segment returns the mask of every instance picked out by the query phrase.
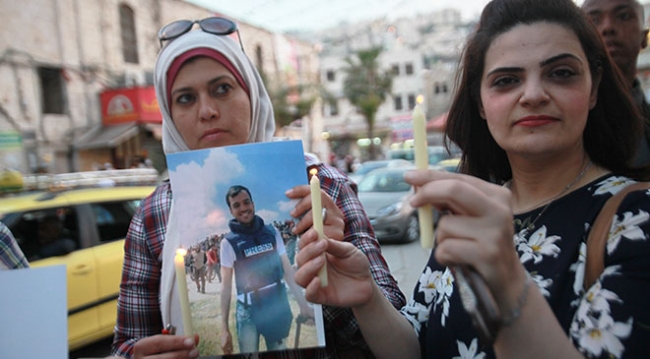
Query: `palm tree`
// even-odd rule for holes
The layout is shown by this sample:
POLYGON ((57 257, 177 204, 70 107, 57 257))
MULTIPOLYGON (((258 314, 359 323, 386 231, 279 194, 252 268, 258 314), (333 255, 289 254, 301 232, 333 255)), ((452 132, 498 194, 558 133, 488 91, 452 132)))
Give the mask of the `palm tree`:
POLYGON ((376 47, 368 50, 361 50, 356 53, 356 59, 350 58, 345 58, 348 65, 344 70, 346 74, 344 82, 344 94, 351 104, 355 106, 357 112, 364 116, 367 124, 368 136, 370 140, 369 151, 370 160, 375 159, 374 143, 373 145, 375 118, 378 109, 392 89, 392 78, 391 73, 379 70, 378 57, 382 51, 381 47, 376 47))

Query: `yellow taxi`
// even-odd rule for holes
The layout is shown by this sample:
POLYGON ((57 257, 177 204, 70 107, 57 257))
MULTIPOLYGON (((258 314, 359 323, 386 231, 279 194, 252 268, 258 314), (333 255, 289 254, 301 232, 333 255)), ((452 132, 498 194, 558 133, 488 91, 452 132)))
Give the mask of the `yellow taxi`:
POLYGON ((116 170, 49 176, 43 179, 25 178, 25 183, 38 186, 44 182, 48 183, 43 186, 57 190, 40 190, 0 195, 0 220, 9 227, 32 267, 56 265, 66 265, 67 276, 68 342, 71 351, 112 335, 116 317, 116 306, 122 269, 124 240, 132 217, 142 200, 154 190, 158 172, 133 170, 116 170))

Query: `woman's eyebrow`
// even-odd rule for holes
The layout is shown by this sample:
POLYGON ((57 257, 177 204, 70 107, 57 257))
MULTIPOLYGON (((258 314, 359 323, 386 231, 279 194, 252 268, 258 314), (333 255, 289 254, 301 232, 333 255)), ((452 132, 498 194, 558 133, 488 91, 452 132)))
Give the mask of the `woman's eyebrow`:
MULTIPOLYGON (((566 58, 571 58, 576 60, 582 63, 581 59, 573 54, 569 53, 564 53, 552 57, 547 59, 540 62, 540 66, 545 66, 552 63, 559 61, 566 58)), ((520 67, 502 67, 491 70, 486 76, 489 76, 496 73, 512 73, 521 72, 525 70, 520 67)))
POLYGON ((486 76, 489 76, 496 73, 507 73, 522 72, 524 71, 523 68, 519 67, 501 67, 492 70, 489 72, 488 72, 486 76))
POLYGON ((581 63, 583 63, 581 59, 575 55, 570 53, 564 53, 552 57, 543 61, 540 62, 540 66, 544 66, 563 59, 567 58, 571 58, 576 60, 581 63))

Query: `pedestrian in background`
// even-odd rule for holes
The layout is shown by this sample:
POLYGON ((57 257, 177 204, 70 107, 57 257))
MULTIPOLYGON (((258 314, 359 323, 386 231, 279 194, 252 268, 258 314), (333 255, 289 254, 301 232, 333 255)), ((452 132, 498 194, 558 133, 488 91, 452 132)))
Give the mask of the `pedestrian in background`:
POLYGON ((624 80, 629 87, 630 94, 644 117, 644 126, 635 159, 635 165, 650 165, 650 105, 646 102, 646 97, 637 76, 637 62, 640 51, 647 47, 648 41, 648 30, 645 26, 644 8, 637 0, 584 0, 582 8, 596 26, 605 44, 607 51, 623 76, 624 80))

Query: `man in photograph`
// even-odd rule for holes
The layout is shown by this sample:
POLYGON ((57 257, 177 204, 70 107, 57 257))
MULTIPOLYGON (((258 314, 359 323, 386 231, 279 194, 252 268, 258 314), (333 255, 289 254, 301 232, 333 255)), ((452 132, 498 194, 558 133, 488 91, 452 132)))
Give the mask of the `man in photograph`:
POLYGON ((305 299, 302 290, 293 280, 294 272, 287 256, 282 236, 272 224, 266 225, 261 217, 255 214, 255 206, 249 189, 243 186, 237 185, 230 187, 226 195, 226 202, 233 217, 229 223, 230 231, 221 243, 221 269, 223 284, 221 295, 222 325, 221 345, 225 355, 233 353, 232 337, 229 326, 229 318, 233 272, 237 289, 236 312, 236 329, 240 352, 259 352, 259 337, 264 336, 267 350, 281 350, 286 348, 286 341, 293 318, 289 304, 286 287, 289 287, 300 308, 300 316, 313 318, 313 311, 305 299))

